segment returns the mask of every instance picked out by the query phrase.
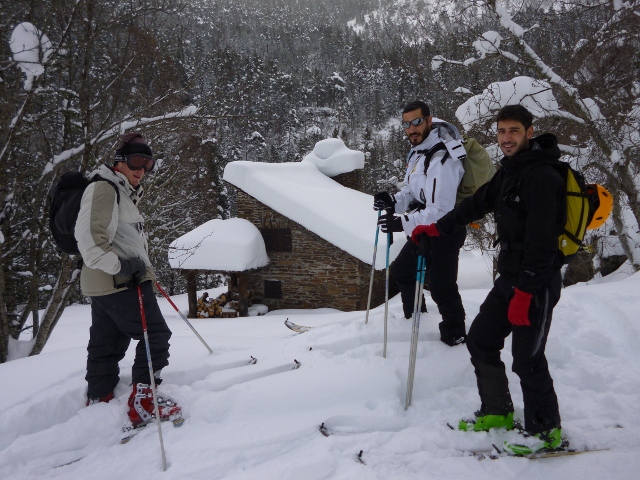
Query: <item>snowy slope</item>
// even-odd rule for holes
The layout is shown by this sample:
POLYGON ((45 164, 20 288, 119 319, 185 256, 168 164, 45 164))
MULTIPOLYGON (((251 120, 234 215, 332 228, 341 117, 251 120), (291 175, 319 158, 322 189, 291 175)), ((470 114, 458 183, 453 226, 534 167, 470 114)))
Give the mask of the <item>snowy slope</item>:
MULTIPOLYGON (((388 358, 382 358, 383 307, 373 310, 368 325, 364 325, 364 312, 306 311, 275 312, 263 317, 193 320, 195 326, 215 351, 211 356, 163 299, 160 304, 173 332, 170 366, 165 369, 162 389, 182 403, 188 420, 180 429, 165 425, 164 438, 170 468, 162 475, 157 431, 151 426, 125 445, 119 445, 119 429, 124 421, 132 352, 125 357, 115 402, 84 407, 84 366, 90 309, 85 306, 68 307, 43 354, 0 365, 0 478, 5 479, 255 479, 579 479, 631 479, 640 468, 640 408, 640 326, 638 321, 640 273, 615 282, 567 287, 555 312, 547 352, 563 415, 563 426, 575 447, 610 448, 603 452, 546 460, 508 459, 478 461, 464 451, 497 445, 512 434, 461 433, 445 426, 479 407, 473 371, 465 347, 450 348, 438 341, 436 307, 428 297, 429 312, 422 320, 412 407, 403 411, 411 324, 402 318, 399 298, 392 299, 390 309, 388 358), (285 317, 300 324, 318 327, 297 335, 283 326, 285 317), (317 431, 321 421, 337 432, 328 438, 317 431), (366 466, 355 460, 361 449, 366 466), (247 365, 251 355, 258 359, 257 365, 247 365), (294 357, 302 367, 292 371, 294 357)), ((467 252, 460 263, 462 296, 470 323, 491 284, 483 258, 467 252)), ((521 393, 515 376, 509 372, 517 417, 522 415, 521 393)), ((176 297, 177 305, 186 310, 186 296, 176 297)), ((502 356, 509 366, 511 357, 508 351, 502 356)))

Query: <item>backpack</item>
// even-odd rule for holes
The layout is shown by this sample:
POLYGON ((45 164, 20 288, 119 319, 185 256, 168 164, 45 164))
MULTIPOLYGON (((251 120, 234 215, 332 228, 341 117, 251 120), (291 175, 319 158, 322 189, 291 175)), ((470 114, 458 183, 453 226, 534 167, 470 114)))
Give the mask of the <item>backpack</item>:
POLYGON ((63 174, 58 182, 54 184, 48 194, 49 204, 49 227, 56 245, 63 252, 70 255, 80 255, 74 233, 83 194, 89 184, 96 181, 105 181, 112 185, 116 191, 118 205, 120 200, 120 193, 115 183, 106 179, 96 176, 89 181, 81 172, 71 171, 63 174))
POLYGON ((598 228, 604 223, 611 213, 612 203, 612 196, 605 188, 597 184, 587 184, 582 173, 574 169, 567 162, 559 161, 554 162, 550 161, 540 162, 546 163, 554 167, 562 177, 566 184, 566 194, 567 218, 563 231, 559 236, 559 250, 563 255, 564 265, 569 264, 579 251, 583 249, 583 241, 587 230, 598 228))
MULTIPOLYGON (((478 188, 489 181, 496 174, 496 169, 489 155, 482 145, 472 137, 464 136, 462 140, 462 144, 466 153, 458 157, 463 162, 464 174, 462 179, 458 187, 456 197, 456 206, 460 204, 464 198, 473 195, 478 188)), ((439 151, 446 150, 445 154, 440 161, 444 162, 450 155, 449 150, 444 142, 440 142, 428 150, 423 150, 416 152, 425 154, 424 169, 426 175, 432 156, 439 151)), ((454 150, 460 146, 453 147, 454 150)))
POLYGON ((463 160, 464 174, 457 191, 456 201, 456 205, 460 204, 464 198, 468 197, 474 194, 479 187, 490 181, 496 172, 496 169, 488 153, 484 147, 472 137, 463 136, 463 144, 466 154, 463 160))

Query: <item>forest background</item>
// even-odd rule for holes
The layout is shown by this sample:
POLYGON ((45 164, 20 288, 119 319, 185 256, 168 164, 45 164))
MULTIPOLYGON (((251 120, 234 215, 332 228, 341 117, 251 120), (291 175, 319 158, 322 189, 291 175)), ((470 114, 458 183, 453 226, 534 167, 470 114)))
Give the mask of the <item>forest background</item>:
MULTIPOLYGON (((9 341, 29 330, 33 337, 30 354, 40 353, 67 304, 86 301, 79 294, 77 260, 56 251, 49 235, 47 192, 64 171, 89 171, 112 158, 120 132, 136 129, 145 132, 160 167, 145 179, 143 207, 153 260, 160 282, 171 295, 185 292, 185 279, 167 265, 167 247, 171 241, 210 219, 234 216, 234 195, 220 179, 225 166, 230 161, 297 162, 321 139, 339 136, 350 148, 365 151, 364 190, 396 189, 408 147, 398 121, 403 105, 419 97, 429 103, 434 114, 463 128, 456 116, 457 108, 472 96, 503 94, 505 90, 487 87, 524 76, 538 80, 559 105, 553 112, 544 104, 535 128, 557 133, 563 150, 590 180, 604 184, 616 198, 611 226, 591 236, 588 265, 597 273, 611 256, 640 270, 640 154, 640 58, 640 1, 602 0, 439 1, 429 0, 132 0, 0 0, 0 362, 6 361, 9 341), (16 56, 15 32, 30 24, 37 35, 39 60, 30 74, 16 56)), ((473 121, 469 132, 487 147, 495 142, 490 110, 473 121)), ((476 235, 477 248, 489 248, 493 228, 490 221, 476 235)), ((216 278, 202 277, 200 288, 209 288, 216 278)), ((495 105, 508 103, 510 99, 499 98, 495 105)))

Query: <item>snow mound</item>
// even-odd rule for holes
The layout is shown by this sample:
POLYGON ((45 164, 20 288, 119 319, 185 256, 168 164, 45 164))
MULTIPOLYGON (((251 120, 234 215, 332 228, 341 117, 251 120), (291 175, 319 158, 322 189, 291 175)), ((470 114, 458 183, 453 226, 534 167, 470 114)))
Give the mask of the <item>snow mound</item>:
POLYGON ((317 167, 319 171, 329 177, 333 177, 345 173, 364 168, 364 161, 365 157, 363 152, 352 150, 347 147, 341 139, 335 138, 329 138, 324 140, 317 142, 312 152, 305 157, 302 162, 311 163, 317 167))
POLYGON ((169 248, 168 256, 171 267, 177 269, 201 269, 230 272, 247 270, 266 266, 269 262, 262 236, 258 229, 249 221, 237 218, 224 220, 218 219, 211 220, 173 241, 169 248))

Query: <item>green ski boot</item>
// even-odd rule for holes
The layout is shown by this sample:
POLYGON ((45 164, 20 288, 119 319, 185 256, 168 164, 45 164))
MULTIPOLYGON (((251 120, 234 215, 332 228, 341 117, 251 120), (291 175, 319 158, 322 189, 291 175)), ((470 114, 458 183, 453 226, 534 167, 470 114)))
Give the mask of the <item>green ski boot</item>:
POLYGON ((563 443, 562 434, 562 430, 559 428, 553 428, 551 430, 530 436, 529 445, 517 444, 506 442, 504 442, 504 450, 511 455, 524 456, 531 455, 543 451, 556 451, 564 449, 567 444, 563 443))
POLYGON ((514 427, 513 412, 511 412, 506 415, 491 415, 493 414, 484 415, 480 412, 475 412, 475 419, 471 420, 462 420, 459 422, 458 429, 464 431, 473 431, 477 432, 482 431, 488 431, 494 428, 499 428, 507 430, 512 430, 514 427))

